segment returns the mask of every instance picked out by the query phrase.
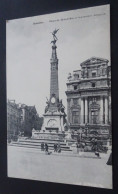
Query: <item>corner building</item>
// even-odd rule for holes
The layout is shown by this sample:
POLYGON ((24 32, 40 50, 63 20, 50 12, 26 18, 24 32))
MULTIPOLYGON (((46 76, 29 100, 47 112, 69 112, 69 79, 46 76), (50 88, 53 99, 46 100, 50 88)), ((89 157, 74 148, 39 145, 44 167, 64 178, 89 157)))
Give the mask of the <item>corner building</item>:
POLYGON ((85 128, 85 126, 88 126, 90 130, 91 129, 97 130, 102 129, 107 130, 110 128, 111 124, 111 68, 108 64, 109 62, 108 60, 94 57, 91 58, 85 61, 80 64, 81 68, 81 70, 73 71, 73 74, 69 73, 67 85, 67 89, 66 93, 67 97, 67 112, 68 120, 71 129, 77 130, 81 128, 85 128))
POLYGON ((12 139, 18 136, 19 132, 21 128, 21 115, 22 111, 15 102, 15 100, 8 100, 7 105, 7 135, 8 139, 12 139))

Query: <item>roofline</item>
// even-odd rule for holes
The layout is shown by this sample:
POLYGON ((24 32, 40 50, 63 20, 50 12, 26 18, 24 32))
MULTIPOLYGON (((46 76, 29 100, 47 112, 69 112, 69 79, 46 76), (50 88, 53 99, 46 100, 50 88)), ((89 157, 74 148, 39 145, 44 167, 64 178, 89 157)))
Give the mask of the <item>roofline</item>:
POLYGON ((86 60, 79 64, 81 65, 94 58, 102 60, 106 62, 109 62, 109 60, 97 57, 94 56, 86 60))
POLYGON ((82 70, 80 69, 76 70, 72 71, 74 72, 77 72, 82 70))

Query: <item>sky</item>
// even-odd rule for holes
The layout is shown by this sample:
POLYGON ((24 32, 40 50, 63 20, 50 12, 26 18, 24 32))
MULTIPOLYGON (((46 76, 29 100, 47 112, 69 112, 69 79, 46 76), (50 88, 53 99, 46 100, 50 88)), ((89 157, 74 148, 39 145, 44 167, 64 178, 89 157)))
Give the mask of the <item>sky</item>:
POLYGON ((35 106, 40 117, 44 114, 46 103, 46 96, 49 100, 50 90, 50 72, 51 44, 52 36, 51 32, 55 29, 60 29, 57 33, 57 56, 59 60, 58 68, 59 84, 59 96, 62 100, 65 107, 67 110, 67 103, 65 91, 67 90, 66 84, 67 80, 68 74, 76 70, 80 69, 80 63, 94 56, 97 57, 108 59, 110 65, 110 26, 109 5, 94 7, 63 12, 52 14, 31 17, 12 20, 7 21, 6 27, 7 31, 6 36, 7 37, 6 42, 7 53, 6 57, 7 65, 7 99, 13 100, 15 99, 16 103, 22 103, 31 106, 35 106))

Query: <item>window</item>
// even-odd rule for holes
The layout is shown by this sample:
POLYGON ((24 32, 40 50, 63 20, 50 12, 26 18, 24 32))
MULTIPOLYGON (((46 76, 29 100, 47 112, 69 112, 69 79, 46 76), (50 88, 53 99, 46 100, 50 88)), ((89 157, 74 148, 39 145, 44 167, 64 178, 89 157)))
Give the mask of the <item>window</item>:
POLYGON ((98 114, 98 112, 96 111, 92 111, 91 114, 93 116, 97 116, 98 114))
POLYGON ((77 111, 73 111, 73 116, 75 116, 79 115, 79 112, 77 111))
POLYGON ((79 112, 77 111, 73 111, 72 116, 73 114, 73 123, 75 124, 79 123, 79 112))
POLYGON ((74 76, 74 80, 78 80, 79 78, 79 74, 75 73, 73 74, 74 76))
POLYGON ((102 71, 102 72, 103 77, 106 73, 106 68, 103 68, 102 71))
POLYGON ((74 88, 74 90, 77 90, 77 85, 75 85, 74 88))
POLYGON ((78 104, 78 99, 76 98, 77 99, 73 99, 73 104, 76 105, 78 104))
POLYGON ((97 124, 98 122, 98 111, 92 111, 91 114, 92 124, 97 124))
POLYGON ((92 87, 95 87, 95 83, 92 83, 92 87))
POLYGON ((92 72, 92 77, 96 77, 96 72, 92 72))
POLYGON ((96 99, 97 101, 96 97, 93 97, 92 102, 92 103, 96 103, 96 99))

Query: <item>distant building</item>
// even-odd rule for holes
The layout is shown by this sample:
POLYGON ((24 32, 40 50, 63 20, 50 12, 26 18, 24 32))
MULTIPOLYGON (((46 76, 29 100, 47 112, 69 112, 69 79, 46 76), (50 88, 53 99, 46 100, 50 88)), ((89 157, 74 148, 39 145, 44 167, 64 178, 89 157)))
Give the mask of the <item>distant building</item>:
POLYGON ((68 121, 70 124, 70 128, 73 129, 77 130, 81 128, 87 126, 85 125, 90 126, 91 129, 107 129, 110 127, 111 121, 111 68, 108 64, 108 60, 94 57, 93 57, 89 59, 80 64, 81 68, 81 70, 73 71, 73 74, 70 73, 68 77, 66 96, 67 94, 67 111, 68 121))
POLYGON ((42 121, 38 114, 37 113, 35 106, 29 106, 22 104, 21 103, 21 108, 22 112, 21 117, 21 129, 24 133, 25 136, 31 136, 32 134, 32 129, 35 128, 36 130, 40 130, 42 125, 42 121))
POLYGON ((16 105, 15 100, 8 100, 7 107, 7 122, 8 136, 10 139, 14 139, 12 138, 17 137, 20 132, 23 132, 25 136, 31 136, 32 134, 32 129, 40 130, 43 122, 43 118, 38 116, 35 106, 28 106, 24 104, 17 104, 16 105))
POLYGON ((8 139, 13 139, 17 137, 21 128, 21 113, 22 111, 15 102, 14 100, 8 100, 7 105, 7 128, 8 134, 7 132, 8 139))
POLYGON ((35 122, 34 129, 37 130, 39 130, 40 131, 43 123, 43 119, 44 121, 43 117, 39 117, 38 113, 35 120, 35 122))

